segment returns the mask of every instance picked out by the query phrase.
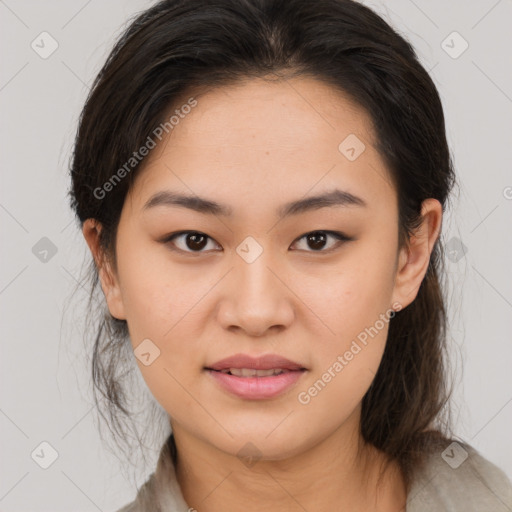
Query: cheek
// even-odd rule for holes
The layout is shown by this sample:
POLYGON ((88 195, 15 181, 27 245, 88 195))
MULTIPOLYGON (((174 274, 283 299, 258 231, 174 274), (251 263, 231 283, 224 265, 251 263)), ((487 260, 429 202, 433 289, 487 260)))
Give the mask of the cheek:
POLYGON ((195 320, 194 313, 200 310, 194 308, 206 291, 199 282, 197 287, 192 282, 184 283, 180 276, 164 276, 158 268, 143 266, 138 268, 134 265, 134 273, 126 280, 125 293, 126 315, 130 337, 140 371, 151 393, 166 411, 189 411, 197 405, 186 390, 194 388, 192 379, 201 360, 197 345, 194 341, 201 339, 201 324, 195 320), (144 365, 137 356, 147 339, 151 340, 149 344, 149 352, 154 351, 156 356, 149 365, 144 365))
MULTIPOLYGON (((391 299, 393 287, 393 274, 394 252, 382 249, 376 254, 376 246, 371 249, 361 247, 361 251, 355 251, 338 266, 336 272, 332 269, 324 287, 310 286, 311 292, 305 302, 324 323, 319 328, 325 333, 322 337, 322 342, 315 346, 316 360, 317 364, 312 379, 321 379, 321 384, 328 381, 331 392, 325 394, 324 399, 339 400, 339 393, 349 392, 344 399, 353 400, 361 399, 369 386, 379 366, 385 346, 389 327, 389 322, 393 315, 391 308, 391 299), (369 256, 379 254, 378 258, 369 256)), ((318 280, 318 275, 313 280, 318 280)))
POLYGON ((326 333, 326 340, 331 337, 345 340, 356 335, 366 327, 375 323, 390 307, 393 288, 393 254, 386 256, 381 252, 380 257, 368 257, 366 251, 357 251, 352 255, 334 266, 325 269, 323 277, 318 275, 308 276, 307 282, 301 293, 308 305, 324 322, 330 329, 326 333))
POLYGON ((198 301, 206 291, 208 284, 205 280, 192 276, 187 272, 173 271, 170 262, 161 254, 161 250, 153 248, 145 250, 139 246, 126 246, 123 259, 119 259, 119 270, 121 277, 121 290, 123 303, 128 324, 136 339, 149 337, 162 340, 198 301))
POLYGON ((357 341, 353 344, 349 341, 342 349, 333 351, 328 360, 328 364, 320 365, 320 370, 311 375, 308 381, 297 393, 297 411, 302 412, 307 420, 303 424, 304 429, 310 429, 312 436, 318 427, 317 423, 310 418, 320 418, 322 429, 333 430, 337 428, 347 420, 357 409, 375 377, 381 360, 387 334, 384 330, 365 345, 357 341))
POLYGON ((331 295, 323 297, 324 308, 320 314, 333 332, 328 332, 315 347, 315 362, 313 370, 306 384, 297 392, 303 395, 297 397, 298 403, 305 406, 308 413, 322 415, 322 411, 330 410, 333 428, 357 407, 370 386, 378 370, 386 344, 390 321, 393 315, 387 300, 388 294, 383 292, 387 287, 378 283, 369 274, 355 274, 339 283, 339 287, 331 289, 331 295))

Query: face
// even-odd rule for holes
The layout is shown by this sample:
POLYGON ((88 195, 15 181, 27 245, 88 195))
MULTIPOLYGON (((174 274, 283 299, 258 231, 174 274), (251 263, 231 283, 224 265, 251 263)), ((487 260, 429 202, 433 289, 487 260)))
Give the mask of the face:
MULTIPOLYGON (((431 222, 410 253, 398 251, 398 200, 387 169, 376 150, 370 117, 342 94, 316 80, 301 78, 271 84, 258 79, 211 91, 197 98, 197 104, 147 158, 124 203, 116 240, 117 270, 100 274, 111 315, 126 320, 140 371, 153 395, 170 416, 173 426, 233 456, 250 440, 268 459, 282 459, 312 447, 358 416, 360 404, 377 371, 384 350, 390 317, 413 300, 427 267, 433 237, 437 235, 439 221, 431 222), (239 353, 255 358, 272 354, 296 363, 299 369, 271 377, 244 377, 208 370, 219 361, 239 353), (176 201, 177 194, 192 199, 176 201)), ((251 365, 243 362, 227 364, 240 369, 251 365)), ((281 368, 286 364, 272 361, 266 366, 281 368)))

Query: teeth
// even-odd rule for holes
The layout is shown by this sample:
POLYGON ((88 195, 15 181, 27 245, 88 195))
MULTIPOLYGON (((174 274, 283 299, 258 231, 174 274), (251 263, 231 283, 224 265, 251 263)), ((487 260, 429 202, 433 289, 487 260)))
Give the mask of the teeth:
POLYGON ((233 375, 241 377, 262 377, 278 375, 289 370, 277 369, 260 370, 252 369, 247 369, 229 368, 231 369, 220 370, 224 373, 230 373, 233 375))

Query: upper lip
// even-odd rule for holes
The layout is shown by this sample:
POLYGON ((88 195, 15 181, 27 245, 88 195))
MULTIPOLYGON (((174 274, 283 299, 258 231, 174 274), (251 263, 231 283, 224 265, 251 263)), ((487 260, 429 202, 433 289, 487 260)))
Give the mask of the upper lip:
POLYGON ((221 360, 205 368, 219 371, 230 368, 245 369, 255 369, 259 370, 276 369, 299 370, 306 369, 298 363, 297 363, 276 354, 269 354, 256 357, 252 357, 246 354, 239 353, 221 360))

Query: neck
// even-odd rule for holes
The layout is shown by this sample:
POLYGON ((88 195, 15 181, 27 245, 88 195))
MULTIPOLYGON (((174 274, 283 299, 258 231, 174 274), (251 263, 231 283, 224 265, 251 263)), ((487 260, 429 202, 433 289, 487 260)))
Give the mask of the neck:
POLYGON ((247 512, 259 511, 274 512, 285 510, 332 511, 334 505, 337 510, 388 512, 401 510, 405 508, 406 494, 404 480, 397 464, 393 462, 382 472, 387 457, 374 447, 364 443, 359 433, 359 415, 346 422, 327 438, 295 455, 279 460, 268 460, 263 457, 252 465, 243 463, 237 456, 218 449, 210 443, 196 437, 176 424, 172 424, 178 455, 176 475, 185 500, 189 506, 204 512, 240 510, 240 503, 247 512))

